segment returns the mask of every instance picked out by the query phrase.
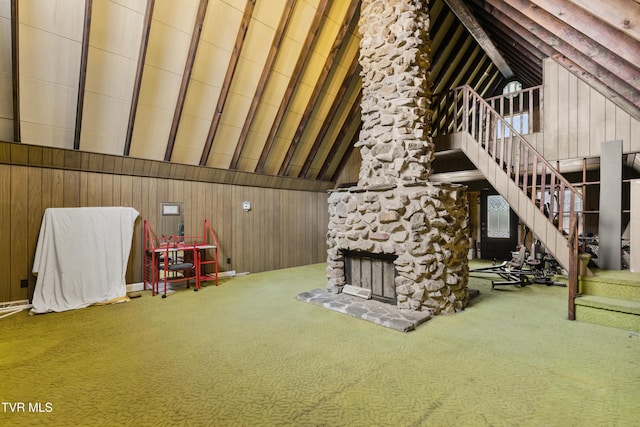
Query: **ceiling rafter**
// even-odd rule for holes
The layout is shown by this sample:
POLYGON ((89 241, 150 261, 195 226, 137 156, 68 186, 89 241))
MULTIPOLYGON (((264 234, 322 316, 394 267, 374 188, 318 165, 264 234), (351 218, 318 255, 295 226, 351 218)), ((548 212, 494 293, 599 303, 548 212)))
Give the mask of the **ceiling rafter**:
MULTIPOLYGON (((530 63, 537 63, 542 64, 542 60, 547 57, 543 52, 531 43, 528 38, 524 38, 512 31, 501 21, 493 19, 491 24, 495 28, 493 32, 494 36, 500 43, 500 47, 509 47, 519 52, 528 58, 530 63)), ((480 10, 481 15, 487 20, 493 18, 484 10, 480 10)))
POLYGON ((336 118, 339 112, 339 108, 345 98, 348 88, 353 84, 355 80, 359 80, 360 77, 358 72, 359 68, 359 55, 355 54, 353 59, 344 79, 343 83, 337 93, 319 132, 315 140, 299 174, 298 177, 303 178, 306 176, 331 125, 336 118))
POLYGON ((142 80, 144 72, 148 45, 155 4, 155 0, 147 0, 145 15, 143 24, 143 28, 138 57, 136 73, 135 77, 131 104, 123 155, 128 156, 130 152, 131 144, 137 111, 138 104, 141 88, 142 80))
POLYGON ((509 58, 509 62, 516 75, 517 80, 521 81, 526 86, 535 86, 542 83, 542 61, 544 56, 538 58, 515 42, 511 39, 506 39, 507 35, 502 33, 498 33, 493 36, 498 43, 505 57, 509 58))
POLYGON ((339 149, 346 137, 348 130, 354 121, 361 121, 361 111, 360 106, 362 98, 362 92, 359 92, 345 120, 342 125, 340 130, 333 143, 320 169, 320 175, 321 179, 326 179, 328 167, 333 161, 339 149))
POLYGON ((444 21, 448 15, 448 11, 444 6, 442 1, 437 1, 429 6, 429 36, 432 42, 432 47, 437 43, 436 38, 440 29, 444 26, 444 21))
POLYGON ((458 52, 455 60, 459 62, 457 66, 448 68, 444 76, 437 81, 432 90, 434 94, 438 94, 442 92, 459 86, 461 81, 463 81, 463 75, 472 65, 478 56, 482 56, 482 49, 476 44, 470 45, 469 49, 463 52, 458 52), (457 57, 464 58, 464 61, 458 61, 457 57))
POLYGON ((501 73, 494 64, 491 68, 493 68, 493 72, 484 73, 488 76, 491 76, 484 85, 484 89, 479 93, 484 97, 489 96, 495 93, 498 88, 505 80, 501 73))
POLYGON ((245 6, 244 12, 238 32, 235 41, 234 46, 230 60, 221 89, 221 91, 216 105, 199 164, 202 166, 206 166, 211 150, 212 146, 224 109, 233 77, 237 66, 251 20, 255 6, 256 0, 247 0, 245 6))
POLYGON ((478 76, 482 76, 485 72, 487 66, 486 62, 492 63, 490 59, 486 55, 482 55, 478 62, 468 69, 462 80, 471 87, 478 93, 482 92, 482 90, 479 86, 478 76))
POLYGON ((449 51, 447 55, 441 55, 432 59, 431 68, 429 72, 430 74, 430 80, 433 82, 439 81, 442 76, 446 74, 450 67, 455 67, 460 61, 464 59, 461 53, 470 49, 472 43, 474 43, 472 38, 462 33, 461 32, 460 37, 455 38, 455 44, 452 45, 453 48, 449 51))
POLYGON ((269 154, 274 143, 288 106, 300 82, 300 78, 303 70, 311 53, 311 48, 315 42, 320 29, 321 24, 325 17, 325 13, 329 0, 321 0, 318 6, 309 30, 288 85, 275 118, 254 172, 258 173, 262 173, 269 154))
POLYGON ((78 89, 76 111, 76 116, 74 138, 74 149, 79 151, 80 143, 84 102, 88 57, 91 22, 91 19, 93 0, 85 0, 85 7, 83 33, 81 52, 81 57, 78 89))
POLYGON ((566 57, 590 74, 611 88, 617 94, 616 99, 621 99, 640 109, 640 92, 611 72, 591 60, 578 50, 540 25, 525 16, 518 10, 508 5, 508 1, 486 0, 486 6, 490 6, 489 12, 523 37, 528 37, 533 44, 550 57, 558 53, 566 57))
POLYGON ((515 75, 501 54, 482 27, 478 22, 462 0, 444 0, 451 9, 453 13, 457 16, 470 33, 479 44, 487 55, 500 71, 506 79, 510 79, 515 75))
POLYGON ((442 14, 441 12, 433 22, 437 25, 432 28, 433 32, 432 34, 430 29, 431 47, 431 57, 438 57, 441 53, 447 49, 449 38, 462 26, 456 25, 456 17, 447 9, 443 9, 442 14))
POLYGON ((346 37, 356 21, 354 18, 359 8, 360 0, 350 0, 350 4, 331 48, 319 77, 294 135, 279 170, 278 175, 286 175, 289 166, 313 112, 320 98, 321 92, 327 82, 339 52, 344 43, 346 37))
POLYGON ((208 4, 208 0, 200 0, 191 39, 181 83, 167 144, 164 161, 170 161, 172 156, 178 129, 184 106, 189 85, 191 80, 191 76, 204 21, 208 4))
POLYGON ((19 7, 18 0, 11 0, 11 46, 12 68, 13 115, 13 142, 21 142, 20 113, 20 80, 19 73, 20 69, 19 64, 19 7))
POLYGON ((548 0, 532 0, 532 3, 537 6, 536 10, 542 8, 557 19, 561 21, 600 45, 605 47, 629 63, 640 67, 640 51, 638 48, 638 41, 618 28, 609 26, 596 15, 587 10, 577 6, 570 2, 560 2, 548 0))
POLYGON ((517 35, 511 35, 515 38, 508 37, 511 36, 503 33, 495 33, 494 38, 499 42, 505 56, 507 57, 519 80, 531 80, 530 86, 538 85, 542 83, 542 64, 545 56, 541 54, 539 56, 535 53, 539 51, 525 41, 517 41, 517 35))
MULTIPOLYGON (((482 16, 487 24, 491 21, 491 26, 503 34, 503 45, 511 45, 515 43, 514 49, 528 52, 530 56, 530 60, 525 62, 528 66, 528 70, 536 69, 536 73, 539 73, 540 79, 536 81, 536 85, 542 83, 542 60, 547 57, 552 56, 555 52, 552 48, 536 38, 531 36, 528 32, 515 21, 503 13, 489 5, 483 0, 473 0, 477 6, 476 13, 482 16)), ((523 77, 526 72, 519 71, 519 77, 523 77)))
POLYGON ((245 146, 250 129, 254 119, 274 62, 281 45, 285 32, 289 25, 296 0, 288 0, 282 14, 277 28, 261 75, 246 118, 230 164, 230 169, 237 169, 239 160, 245 146))
MULTIPOLYGON (((518 11, 532 23, 533 28, 540 27, 546 30, 550 40, 555 41, 555 45, 559 50, 564 44, 571 47, 588 59, 632 86, 637 90, 640 90, 640 75, 638 69, 619 56, 613 53, 598 42, 586 36, 545 10, 535 5, 529 0, 502 0, 518 11)), ((640 60, 636 52, 635 57, 640 60)), ((565 48, 568 53, 572 52, 565 48)), ((619 39, 618 43, 623 42, 619 39)))
POLYGON ((633 3, 628 0, 609 0, 605 1, 599 0, 564 0, 578 7, 583 9, 596 16, 611 27, 616 29, 625 33, 637 41, 640 41, 640 2, 636 0, 633 3))
POLYGON ((490 13, 485 7, 484 0, 468 0, 467 2, 473 13, 487 32, 509 63, 515 74, 517 79, 527 86, 535 86, 542 83, 542 62, 548 55, 543 53, 531 44, 527 38, 522 38, 509 27, 490 13))

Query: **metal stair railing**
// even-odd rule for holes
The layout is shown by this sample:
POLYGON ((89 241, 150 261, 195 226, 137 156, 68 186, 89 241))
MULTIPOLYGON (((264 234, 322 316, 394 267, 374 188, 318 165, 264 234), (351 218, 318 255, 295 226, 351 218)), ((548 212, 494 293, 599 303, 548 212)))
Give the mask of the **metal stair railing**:
POLYGON ((578 219, 576 206, 582 195, 513 127, 508 118, 501 115, 484 99, 470 87, 466 85, 438 98, 434 98, 434 106, 438 108, 433 129, 442 134, 457 132, 467 132, 478 145, 480 150, 484 151, 509 178, 547 218, 556 229, 566 238, 569 249, 568 275, 569 281, 569 320, 575 320, 575 306, 574 302, 578 284, 578 219), (548 194, 550 203, 544 203, 546 194, 548 194), (564 227, 564 222, 568 215, 568 227, 564 227))

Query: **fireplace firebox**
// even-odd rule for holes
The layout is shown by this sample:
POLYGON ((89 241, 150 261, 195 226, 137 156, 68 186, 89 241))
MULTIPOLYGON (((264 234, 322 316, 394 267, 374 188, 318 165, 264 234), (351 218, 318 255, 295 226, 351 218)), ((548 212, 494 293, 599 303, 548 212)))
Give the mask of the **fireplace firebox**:
POLYGON ((396 304, 395 280, 397 273, 394 263, 397 256, 389 254, 370 253, 353 251, 343 251, 345 275, 345 280, 346 284, 371 290, 371 295, 372 299, 391 304, 396 304))

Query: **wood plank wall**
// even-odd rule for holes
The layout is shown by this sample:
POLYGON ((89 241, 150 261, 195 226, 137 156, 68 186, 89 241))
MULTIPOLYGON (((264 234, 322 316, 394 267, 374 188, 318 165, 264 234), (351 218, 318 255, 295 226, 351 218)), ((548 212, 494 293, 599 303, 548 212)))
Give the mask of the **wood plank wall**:
POLYGON ((537 149, 549 160, 558 160, 600 156, 601 142, 613 140, 623 140, 623 153, 640 152, 640 122, 631 116, 588 84, 574 75, 552 58, 547 58, 544 62, 544 134, 533 142, 537 149), (543 136, 543 142, 538 139, 543 136))
POLYGON ((359 172, 361 164, 361 159, 362 159, 359 148, 355 148, 351 153, 348 159, 345 163, 342 169, 339 174, 336 178, 336 186, 346 185, 352 183, 357 183, 359 179, 359 172))
POLYGON ((35 285, 35 277, 30 273, 44 210, 53 207, 128 206, 139 211, 141 215, 136 224, 129 263, 126 275, 127 283, 141 282, 142 218, 148 218, 154 226, 160 223, 159 212, 161 202, 183 202, 185 217, 185 231, 187 235, 202 234, 202 222, 206 217, 211 221, 220 243, 220 269, 241 272, 256 272, 321 262, 326 260, 326 229, 328 222, 327 195, 325 191, 306 191, 291 189, 279 189, 175 179, 9 164, 0 164, 0 267, 4 273, 0 283, 0 302, 30 299, 35 285), (251 202, 252 209, 247 213, 241 209, 244 200, 251 202), (29 279, 29 288, 20 288, 21 279, 29 279))

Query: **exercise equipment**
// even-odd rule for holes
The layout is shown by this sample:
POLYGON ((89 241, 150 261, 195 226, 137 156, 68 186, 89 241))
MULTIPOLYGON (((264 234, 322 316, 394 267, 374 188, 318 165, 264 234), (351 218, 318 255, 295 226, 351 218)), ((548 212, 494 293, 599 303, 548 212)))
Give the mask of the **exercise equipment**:
POLYGON ((469 270, 469 274, 494 274, 504 279, 497 281, 492 279, 492 290, 496 286, 502 286, 511 285, 523 287, 532 284, 543 284, 549 286, 555 286, 566 287, 565 283, 552 281, 558 269, 557 261, 547 253, 540 241, 536 240, 533 244, 530 253, 524 245, 518 245, 515 251, 512 251, 512 257, 510 261, 505 261, 500 264, 495 263, 491 266, 478 268, 469 270))

